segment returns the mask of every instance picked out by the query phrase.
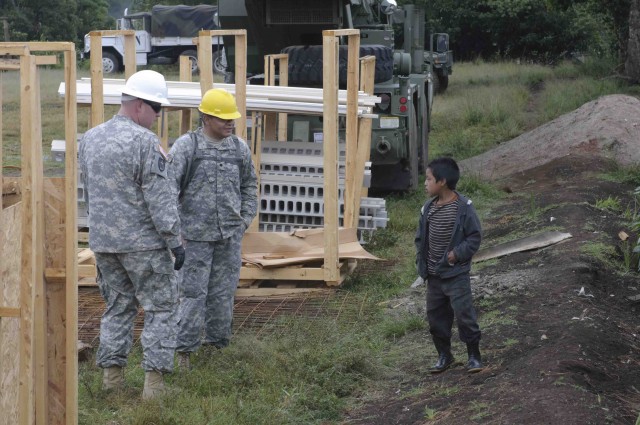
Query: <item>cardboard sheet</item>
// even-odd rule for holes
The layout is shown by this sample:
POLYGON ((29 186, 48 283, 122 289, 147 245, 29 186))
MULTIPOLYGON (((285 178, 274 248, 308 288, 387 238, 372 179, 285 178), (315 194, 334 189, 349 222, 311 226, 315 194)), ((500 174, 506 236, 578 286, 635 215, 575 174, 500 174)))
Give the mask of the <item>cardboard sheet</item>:
MULTIPOLYGON (((244 262, 261 267, 280 267, 290 265, 321 261, 324 259, 324 229, 305 229, 295 231, 291 233, 281 232, 246 232, 242 244, 242 258, 244 262)), ((378 260, 378 258, 364 250, 358 241, 355 229, 339 229, 339 259, 367 259, 378 260)))

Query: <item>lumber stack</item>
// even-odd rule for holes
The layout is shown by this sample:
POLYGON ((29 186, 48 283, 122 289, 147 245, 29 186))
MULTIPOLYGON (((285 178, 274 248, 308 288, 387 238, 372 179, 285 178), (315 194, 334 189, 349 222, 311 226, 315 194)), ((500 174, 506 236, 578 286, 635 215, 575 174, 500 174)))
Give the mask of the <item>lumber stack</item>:
MULTIPOLYGON (((246 111, 253 111, 287 113, 302 115, 322 115, 323 105, 323 89, 318 88, 247 85, 246 111)), ((196 82, 167 81, 168 91, 168 99, 171 103, 171 108, 197 108, 202 97, 200 83, 196 82)), ((121 93, 125 83, 125 79, 104 79, 103 92, 104 104, 111 105, 120 105, 121 93)), ((380 101, 379 97, 358 91, 357 112, 358 116, 371 116, 374 105, 380 101)), ((88 77, 76 81, 77 104, 91 105, 91 81, 88 77)), ((338 90, 338 115, 347 115, 347 90, 338 90)), ((228 84, 216 83, 215 87, 224 89, 235 95, 235 84, 228 84)), ((59 87, 58 94, 64 97, 65 85, 64 81, 59 87)))

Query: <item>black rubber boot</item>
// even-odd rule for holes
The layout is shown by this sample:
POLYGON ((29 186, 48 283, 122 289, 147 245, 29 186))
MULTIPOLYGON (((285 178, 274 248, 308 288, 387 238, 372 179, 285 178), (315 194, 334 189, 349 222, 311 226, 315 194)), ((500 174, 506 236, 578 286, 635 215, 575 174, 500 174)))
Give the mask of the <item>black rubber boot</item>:
POLYGON ((435 374, 440 373, 448 369, 454 361, 454 358, 451 352, 450 347, 450 340, 440 339, 442 338, 433 337, 433 340, 439 355, 437 362, 430 369, 430 373, 435 374))
POLYGON ((469 359, 466 368, 469 373, 475 373, 480 372, 483 368, 479 347, 479 343, 474 343, 472 344, 467 344, 468 358, 469 359))

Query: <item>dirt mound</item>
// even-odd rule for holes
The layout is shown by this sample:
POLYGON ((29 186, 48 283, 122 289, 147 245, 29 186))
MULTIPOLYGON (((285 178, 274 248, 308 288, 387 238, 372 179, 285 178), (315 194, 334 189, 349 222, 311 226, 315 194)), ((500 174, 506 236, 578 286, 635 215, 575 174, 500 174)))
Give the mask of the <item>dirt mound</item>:
POLYGON ((627 95, 608 95, 587 103, 579 108, 497 147, 481 155, 461 161, 462 173, 495 180, 542 165, 561 157, 574 154, 584 154, 609 158, 622 165, 627 165, 640 163, 640 100, 627 95))
MULTIPOLYGON (((640 362, 637 357, 640 344, 639 304, 631 300, 640 293, 640 282, 637 273, 622 270, 623 256, 631 247, 618 239, 619 230, 627 231, 634 242, 637 237, 622 216, 595 207, 596 200, 609 196, 618 198, 622 205, 633 205, 633 185, 600 180, 597 174, 613 170, 614 162, 595 155, 581 154, 564 156, 504 180, 512 192, 508 200, 483 219, 484 247, 491 246, 505 235, 534 234, 554 226, 572 234, 570 239, 542 249, 512 254, 488 265, 474 273, 472 284, 483 332, 481 344, 486 370, 474 375, 465 372, 466 350, 455 335, 453 339, 454 353, 458 361, 452 369, 440 375, 431 375, 427 368, 435 362, 436 355, 427 330, 410 334, 398 341, 399 351, 411 352, 396 370, 390 371, 388 387, 380 389, 358 408, 347 413, 347 424, 377 425, 560 424, 569 425, 634 424, 640 408, 640 362), (584 248, 602 244, 616 246, 617 270, 585 253, 584 248), (536 211, 532 211, 531 199, 535 199, 536 211)), ((424 316, 424 286, 389 303, 389 315, 401 315, 399 310, 424 316)))

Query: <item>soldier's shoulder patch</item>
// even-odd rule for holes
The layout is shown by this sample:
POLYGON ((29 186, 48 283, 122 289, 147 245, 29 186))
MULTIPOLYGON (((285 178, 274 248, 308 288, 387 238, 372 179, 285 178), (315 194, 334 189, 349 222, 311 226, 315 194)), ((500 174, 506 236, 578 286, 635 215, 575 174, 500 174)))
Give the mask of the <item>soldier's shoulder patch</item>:
POLYGON ((158 151, 154 152, 152 165, 151 169, 151 173, 167 178, 167 158, 162 152, 158 151))

